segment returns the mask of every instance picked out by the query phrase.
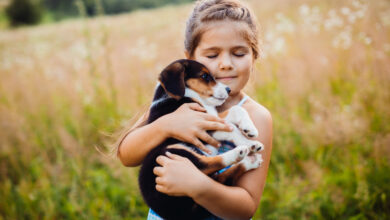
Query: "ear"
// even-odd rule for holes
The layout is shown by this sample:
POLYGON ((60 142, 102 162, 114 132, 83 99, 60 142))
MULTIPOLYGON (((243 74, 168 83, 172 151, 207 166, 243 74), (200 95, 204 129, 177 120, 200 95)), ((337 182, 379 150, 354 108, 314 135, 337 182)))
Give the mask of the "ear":
POLYGON ((161 73, 159 77, 159 80, 162 86, 169 96, 170 96, 178 100, 179 99, 183 97, 185 92, 185 84, 184 80, 185 74, 185 63, 183 60, 179 60, 172 63, 164 69, 161 73))

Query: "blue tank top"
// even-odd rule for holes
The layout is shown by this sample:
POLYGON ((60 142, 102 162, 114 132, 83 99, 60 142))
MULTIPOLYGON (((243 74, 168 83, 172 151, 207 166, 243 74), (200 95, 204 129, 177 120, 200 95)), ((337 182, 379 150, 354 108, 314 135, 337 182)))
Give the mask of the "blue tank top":
MULTIPOLYGON (((221 147, 218 148, 218 154, 221 154, 230 150, 234 148, 235 146, 234 144, 228 141, 222 141, 221 143, 221 147)), ((147 220, 165 220, 162 218, 155 212, 151 209, 149 209, 147 220)), ((237 105, 240 106, 242 106, 248 98, 248 96, 244 96, 237 105)), ((204 220, 224 220, 214 215, 204 220)), ((221 173, 231 167, 231 165, 229 166, 224 168, 217 172, 220 173, 221 173)))

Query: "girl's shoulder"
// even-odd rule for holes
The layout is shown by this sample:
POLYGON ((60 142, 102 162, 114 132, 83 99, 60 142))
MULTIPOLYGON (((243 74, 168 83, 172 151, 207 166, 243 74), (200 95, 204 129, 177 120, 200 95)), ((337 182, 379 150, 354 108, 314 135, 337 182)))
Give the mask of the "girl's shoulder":
POLYGON ((251 98, 249 97, 248 99, 242 106, 246 109, 250 116, 253 121, 262 122, 268 124, 272 124, 272 116, 269 110, 265 107, 251 98))

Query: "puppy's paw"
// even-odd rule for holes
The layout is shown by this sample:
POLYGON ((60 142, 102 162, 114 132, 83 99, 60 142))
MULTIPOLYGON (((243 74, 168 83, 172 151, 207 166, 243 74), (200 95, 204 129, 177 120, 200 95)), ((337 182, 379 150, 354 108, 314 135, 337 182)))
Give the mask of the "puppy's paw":
POLYGON ((226 166, 227 166, 238 162, 245 158, 248 154, 249 152, 249 148, 246 146, 237 146, 237 147, 229 151, 222 154, 221 155, 223 159, 225 167, 226 166))
POLYGON ((261 142, 255 141, 253 141, 251 146, 250 144, 250 152, 253 153, 259 152, 264 150, 264 146, 261 142))
POLYGON ((241 121, 238 125, 238 127, 245 136, 249 138, 253 138, 258 136, 258 132, 256 128, 252 122, 249 118, 247 120, 246 118, 242 120, 241 121))
POLYGON ((259 167, 263 161, 261 154, 255 153, 256 154, 249 155, 244 158, 239 164, 242 164, 244 167, 246 171, 248 171, 259 167))
POLYGON ((233 151, 237 152, 236 153, 236 162, 238 162, 245 158, 249 153, 249 148, 246 146, 238 146, 231 151, 233 151))

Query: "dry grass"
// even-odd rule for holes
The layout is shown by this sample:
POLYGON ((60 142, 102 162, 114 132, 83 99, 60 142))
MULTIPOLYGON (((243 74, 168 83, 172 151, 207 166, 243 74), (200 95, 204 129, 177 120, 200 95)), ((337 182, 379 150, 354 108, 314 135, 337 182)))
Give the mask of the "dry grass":
MULTIPOLYGON (((118 130, 150 102, 157 75, 162 68, 173 60, 183 57, 183 30, 191 5, 146 11, 138 11, 130 14, 86 20, 72 20, 30 28, 2 31, 0 35, 0 185, 0 216, 6 219, 31 218, 35 219, 70 218, 144 218, 147 210, 137 189, 137 170, 125 168, 116 160, 99 154, 95 147, 105 150, 110 140, 106 135, 118 130)), ((390 199, 389 177, 390 143, 390 5, 388 1, 278 1, 250 1, 262 26, 262 56, 247 88, 248 93, 272 112, 274 120, 274 148, 267 184, 258 213, 254 218, 279 219, 380 218, 388 218, 390 199)))

